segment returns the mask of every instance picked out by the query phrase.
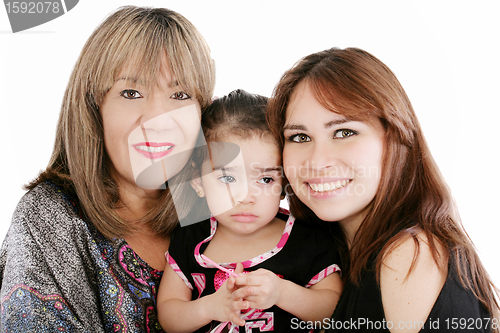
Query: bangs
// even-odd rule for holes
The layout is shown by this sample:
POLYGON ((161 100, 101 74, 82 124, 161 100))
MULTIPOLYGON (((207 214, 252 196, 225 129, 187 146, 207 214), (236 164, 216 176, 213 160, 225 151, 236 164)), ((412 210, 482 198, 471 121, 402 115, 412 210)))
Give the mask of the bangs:
POLYGON ((114 26, 109 27, 107 36, 96 36, 96 40, 102 39, 99 45, 94 45, 98 50, 97 54, 101 54, 94 78, 89 81, 98 85, 92 88, 98 106, 102 103, 104 96, 113 85, 122 71, 127 70, 127 79, 137 80, 148 89, 158 85, 166 65, 170 69, 172 82, 177 84, 192 97, 197 99, 202 107, 209 103, 213 92, 215 80, 215 74, 208 47, 191 23, 177 13, 178 17, 172 18, 173 13, 165 9, 156 9, 147 11, 131 13, 132 17, 128 22, 120 19, 110 23, 114 26))
POLYGON ((370 122, 381 117, 381 107, 376 105, 370 95, 371 92, 366 89, 358 82, 351 80, 345 80, 344 73, 331 71, 326 71, 326 73, 312 73, 305 81, 308 85, 320 104, 325 108, 333 112, 341 115, 352 121, 359 121, 370 122))

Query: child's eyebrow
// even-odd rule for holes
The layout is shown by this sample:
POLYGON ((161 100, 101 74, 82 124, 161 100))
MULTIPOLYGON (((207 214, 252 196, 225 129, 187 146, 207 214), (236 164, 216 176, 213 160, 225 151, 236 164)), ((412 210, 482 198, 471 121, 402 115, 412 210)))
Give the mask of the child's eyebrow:
POLYGON ((233 172, 239 169, 240 169, 240 167, 230 166, 228 167, 223 165, 221 166, 215 165, 213 168, 214 171, 217 170, 229 171, 233 171, 233 172))
POLYGON ((256 170, 264 173, 269 172, 281 172, 282 168, 283 167, 277 166, 279 167, 270 167, 258 168, 260 167, 253 168, 256 170))

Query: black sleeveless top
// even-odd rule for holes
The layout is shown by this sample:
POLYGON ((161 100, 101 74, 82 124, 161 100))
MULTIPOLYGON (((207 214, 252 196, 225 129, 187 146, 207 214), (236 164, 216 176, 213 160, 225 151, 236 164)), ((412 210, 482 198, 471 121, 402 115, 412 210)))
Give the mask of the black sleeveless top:
MULTIPOLYGON (((386 322, 380 287, 376 280, 375 269, 366 270, 362 273, 359 286, 347 282, 331 320, 325 324, 326 332, 390 332, 390 328, 398 329, 406 327, 421 327, 420 333, 435 332, 492 332, 491 327, 493 323, 491 320, 492 316, 486 308, 474 295, 471 290, 466 290, 460 283, 455 269, 450 266, 448 270, 448 277, 426 321, 413 323, 409 322, 386 322)), ((374 267, 373 261, 370 266, 374 267)))

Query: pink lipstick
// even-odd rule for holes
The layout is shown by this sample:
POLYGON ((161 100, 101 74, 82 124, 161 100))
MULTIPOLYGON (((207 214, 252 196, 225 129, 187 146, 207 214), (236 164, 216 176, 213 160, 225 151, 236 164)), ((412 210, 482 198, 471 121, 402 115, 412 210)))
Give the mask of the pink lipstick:
POLYGON ((158 159, 164 157, 174 150, 172 149, 176 146, 172 143, 166 142, 157 143, 159 142, 143 142, 132 145, 136 151, 149 159, 158 159))

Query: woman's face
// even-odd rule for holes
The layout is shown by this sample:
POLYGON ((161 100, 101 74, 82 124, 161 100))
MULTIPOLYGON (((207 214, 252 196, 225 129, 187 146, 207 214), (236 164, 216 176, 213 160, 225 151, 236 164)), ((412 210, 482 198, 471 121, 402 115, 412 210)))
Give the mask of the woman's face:
POLYGON ((285 173, 295 194, 306 205, 321 219, 327 221, 338 221, 343 228, 357 228, 362 220, 369 204, 375 196, 380 180, 384 133, 381 125, 349 120, 343 116, 325 109, 315 98, 305 81, 296 87, 287 109, 284 136, 285 140, 283 158, 285 173))
POLYGON ((145 84, 140 77, 136 77, 133 68, 125 66, 111 88, 107 93, 100 109, 103 121, 105 146, 112 163, 112 176, 120 186, 131 186, 132 188, 157 189, 161 188, 166 181, 180 171, 187 161, 196 142, 200 129, 200 106, 197 100, 181 89, 173 78, 167 61, 164 59, 158 85, 153 84, 147 89, 145 84))

